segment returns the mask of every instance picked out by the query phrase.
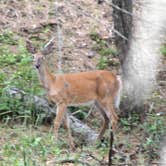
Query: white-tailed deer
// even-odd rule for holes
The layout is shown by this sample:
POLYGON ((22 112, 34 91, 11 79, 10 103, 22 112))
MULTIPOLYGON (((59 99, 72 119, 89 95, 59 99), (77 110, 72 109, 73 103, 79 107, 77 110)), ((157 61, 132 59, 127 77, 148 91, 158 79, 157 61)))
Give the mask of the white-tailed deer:
POLYGON ((49 47, 45 48, 41 51, 36 52, 36 51, 30 42, 27 42, 27 49, 34 55, 35 65, 38 71, 41 82, 43 86, 46 90, 49 100, 56 104, 57 108, 56 117, 54 121, 54 125, 55 137, 58 138, 58 130, 64 117, 65 120, 65 125, 68 130, 70 148, 74 150, 74 145, 70 129, 70 125, 68 116, 67 111, 67 106, 76 106, 83 105, 91 103, 94 103, 103 116, 104 120, 98 138, 101 139, 105 131, 108 127, 109 121, 111 120, 112 129, 115 130, 117 124, 118 118, 115 109, 118 109, 119 104, 120 100, 121 82, 119 77, 108 71, 100 70, 85 72, 65 74, 59 74, 55 75, 50 72, 45 60, 46 56, 45 54, 48 53, 49 47))

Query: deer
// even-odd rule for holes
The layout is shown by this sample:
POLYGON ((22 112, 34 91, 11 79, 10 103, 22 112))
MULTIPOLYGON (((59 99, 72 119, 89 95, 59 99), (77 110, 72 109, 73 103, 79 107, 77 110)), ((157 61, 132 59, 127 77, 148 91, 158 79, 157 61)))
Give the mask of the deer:
POLYGON ((55 104, 57 109, 56 112, 56 116, 54 122, 54 128, 55 140, 59 139, 58 138, 58 131, 63 120, 66 128, 67 128, 68 132, 69 143, 70 149, 74 150, 75 148, 73 138, 71 133, 69 116, 67 111, 67 107, 72 106, 78 106, 85 105, 94 104, 99 111, 103 117, 103 122, 98 136, 98 140, 101 140, 106 130, 109 126, 109 122, 111 122, 111 126, 113 131, 115 131, 118 121, 118 117, 116 112, 119 108, 121 92, 122 88, 122 83, 120 77, 107 70, 99 70, 80 72, 72 73, 54 74, 50 72, 48 64, 46 62, 47 55, 49 54, 49 49, 51 50, 53 44, 51 41, 43 50, 38 50, 34 47, 30 41, 26 41, 27 50, 33 55, 34 59, 34 65, 38 72, 39 78, 43 87, 46 91, 47 96, 49 101, 55 104))

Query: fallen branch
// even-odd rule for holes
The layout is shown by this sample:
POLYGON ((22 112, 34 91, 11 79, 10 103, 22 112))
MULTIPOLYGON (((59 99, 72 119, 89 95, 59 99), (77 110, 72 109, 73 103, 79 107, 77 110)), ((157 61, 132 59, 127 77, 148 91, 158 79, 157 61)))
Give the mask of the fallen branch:
POLYGON ((63 164, 70 163, 77 164, 75 163, 79 164, 82 164, 87 166, 91 166, 89 163, 84 161, 71 159, 63 159, 65 160, 57 161, 56 161, 51 164, 63 164))
POLYGON ((103 161, 105 160, 100 160, 96 157, 91 154, 87 155, 96 161, 100 164, 100 166, 104 165, 108 165, 108 162, 103 161))
MULTIPOLYGON (((17 99, 23 102, 24 102, 25 105, 29 105, 34 107, 35 108, 35 112, 41 114, 39 113, 44 113, 46 119, 47 118, 53 120, 56 115, 56 109, 54 105, 51 106, 46 99, 38 97, 39 96, 31 96, 23 91, 17 88, 10 88, 6 89, 6 95, 12 99, 17 99)), ((88 144, 91 144, 95 142, 97 138, 98 134, 88 126, 76 118, 74 116, 70 115, 70 119, 71 127, 72 130, 74 135, 78 135, 81 140, 82 140, 88 144)))

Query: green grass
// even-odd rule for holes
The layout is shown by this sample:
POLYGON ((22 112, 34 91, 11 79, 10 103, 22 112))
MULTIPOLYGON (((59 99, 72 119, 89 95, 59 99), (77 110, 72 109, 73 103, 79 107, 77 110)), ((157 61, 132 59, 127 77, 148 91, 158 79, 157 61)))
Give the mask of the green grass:
MULTIPOLYGON (((89 157, 88 154, 92 154, 101 161, 107 161, 108 149, 109 142, 108 139, 102 145, 84 146, 79 145, 75 153, 71 153, 68 146, 67 133, 60 129, 60 138, 58 142, 55 142, 53 132, 52 134, 52 129, 47 128, 47 131, 42 130, 43 126, 37 127, 38 122, 41 118, 36 118, 33 113, 33 106, 24 104, 21 98, 12 99, 6 94, 6 90, 11 87, 16 87, 24 91, 28 95, 42 95, 43 93, 42 89, 40 88, 38 78, 32 64, 32 60, 31 56, 26 49, 24 40, 12 32, 6 32, 0 35, 0 103, 0 117, 2 124, 0 124, 0 129, 1 133, 0 138, 0 166, 29 166, 46 165, 47 162, 53 162, 65 159, 72 159, 76 161, 75 165, 83 165, 77 163, 78 160, 86 160, 93 165, 101 165, 97 161, 89 157), (11 51, 11 47, 15 47, 16 51, 11 51), (14 126, 10 127, 11 122, 14 126), (31 127, 26 125, 31 124, 31 127), (21 125, 16 125, 18 123, 21 125)), ((148 160, 153 160, 158 159, 158 151, 161 140, 166 130, 165 126, 166 118, 164 117, 156 116, 155 112, 148 113, 144 123, 140 123, 138 116, 133 114, 129 119, 120 119, 120 130, 116 134, 115 146, 121 150, 122 150, 121 146, 123 146, 124 155, 128 156, 128 153, 134 150, 138 147, 140 147, 140 151, 137 156, 137 165, 146 165, 148 160), (131 124, 133 125, 132 130, 131 129, 131 124)), ((113 56, 117 53, 111 48, 107 47, 106 41, 102 40, 98 34, 93 33, 91 36, 92 40, 96 41, 96 49, 101 56, 101 57, 96 68, 103 69, 109 65, 109 56, 113 56)), ((114 163, 119 163, 123 161, 124 157, 116 153, 113 159, 114 163)), ((83 120, 88 114, 83 112, 78 112, 77 117, 83 120)), ((95 126, 99 125, 98 121, 94 118, 90 125, 95 126)), ((165 102, 160 98, 155 98, 153 102, 158 103, 165 102)), ((166 55, 165 47, 163 47, 161 51, 164 56, 166 55)), ((71 108, 73 113, 78 110, 71 108)), ((49 29, 47 28, 43 31, 47 33, 49 29)), ((36 43, 40 47, 43 43, 36 43)), ((80 110, 85 110, 88 108, 84 107, 80 110)), ((73 139, 77 139, 76 135, 73 139)))
MULTIPOLYGON (((45 163, 52 162, 56 162, 60 161, 64 159, 71 159, 76 161, 77 165, 83 165, 77 163, 78 160, 85 160, 87 157, 88 152, 92 153, 94 152, 100 156, 98 156, 101 160, 106 154, 107 156, 108 149, 106 148, 96 149, 95 146, 82 147, 82 149, 78 148, 77 148, 76 152, 71 153, 69 150, 67 143, 67 136, 66 134, 62 129, 59 136, 61 141, 55 142, 52 129, 44 127, 41 126, 40 128, 36 129, 32 126, 27 127, 20 125, 15 125, 12 127, 0 124, 1 135, 0 150, 0 165, 3 166, 26 166, 24 165, 31 166, 38 165, 43 166, 47 164, 45 163), (47 130, 48 131, 43 131, 43 130, 47 130)), ((91 160, 92 163, 96 165, 96 161, 91 160)), ((57 165, 59 164, 54 164, 57 165)))
POLYGON ((6 126, 1 126, 1 136, 5 141, 1 146, 0 150, 1 164, 6 166, 9 165, 15 166, 20 165, 29 165, 27 166, 36 165, 44 165, 44 164, 50 156, 58 157, 61 152, 61 151, 58 146, 55 145, 54 138, 51 132, 45 133, 46 132, 41 133, 37 130, 36 130, 32 127, 15 126, 11 128, 10 128, 6 126))
MULTIPOLYGON (((134 141, 135 143, 130 142, 130 144, 131 148, 127 148, 128 150, 133 148, 135 145, 140 148, 141 157, 145 163, 143 164, 149 164, 146 162, 150 162, 154 160, 158 160, 159 158, 160 145, 163 138, 166 132, 166 126, 165 121, 166 123, 166 117, 156 115, 155 111, 150 113, 146 113, 146 117, 144 120, 144 122, 140 123, 140 121, 138 115, 134 113, 128 118, 121 118, 120 121, 121 130, 123 131, 125 135, 130 135, 130 137, 134 137, 134 141)), ((124 138, 120 137, 119 141, 120 141, 124 138)), ((124 144, 127 145, 127 143, 124 144)))
MULTIPOLYGON (((88 161, 89 164, 99 166, 100 164, 97 160, 89 156, 89 155, 93 156, 102 162, 107 162, 108 156, 109 144, 109 140, 107 139, 101 144, 96 143, 93 145, 83 145, 78 144, 75 152, 70 152, 68 144, 68 139, 66 130, 61 128, 59 132, 59 138, 57 142, 55 142, 52 128, 47 126, 38 126, 38 127, 31 125, 12 125, 12 127, 1 123, 0 126, 1 135, 0 148, 0 165, 4 166, 8 166, 12 165, 17 166, 24 165, 31 166, 38 165, 43 166, 50 162, 57 166, 62 164, 54 164, 66 159, 72 159, 76 163, 75 165, 81 166, 84 164, 78 164, 78 161, 88 161)), ((159 144, 160 144, 162 137, 165 132, 165 125, 166 118, 157 116, 154 114, 148 114, 145 122, 140 124, 137 119, 132 129, 127 129, 131 122, 131 119, 123 119, 120 124, 120 130, 116 131, 114 145, 116 149, 124 153, 121 154, 115 153, 113 159, 113 163, 124 163, 124 157, 126 158, 128 155, 133 153, 139 146, 140 150, 135 154, 136 158, 129 161, 137 164, 135 165, 146 165, 149 160, 153 161, 158 159, 159 144)), ((73 136, 74 140, 79 143, 77 136, 73 136)), ((106 133, 107 138, 109 133, 106 133)))
POLYGON ((1 34, 0 35, 0 43, 13 45, 17 45, 17 38, 15 38, 15 36, 13 32, 11 31, 5 31, 1 34))

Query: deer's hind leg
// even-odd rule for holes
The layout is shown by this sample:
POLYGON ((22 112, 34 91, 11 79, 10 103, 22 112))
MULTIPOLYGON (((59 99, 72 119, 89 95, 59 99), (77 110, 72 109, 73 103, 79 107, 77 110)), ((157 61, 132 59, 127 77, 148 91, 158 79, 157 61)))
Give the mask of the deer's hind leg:
POLYGON ((106 130, 107 128, 108 130, 109 123, 109 119, 106 114, 104 109, 105 109, 99 101, 96 101, 95 104, 96 107, 102 115, 103 117, 103 124, 102 125, 99 133, 98 140, 101 140, 102 139, 104 134, 106 130))
POLYGON ((100 100, 101 105, 103 109, 102 109, 104 113, 103 112, 103 116, 105 112, 105 116, 109 119, 107 121, 111 122, 112 129, 115 131, 117 125, 118 119, 118 117, 114 108, 114 105, 113 100, 111 96, 108 96, 104 98, 105 99, 100 100))
POLYGON ((118 117, 114 108, 114 104, 113 104, 112 100, 108 100, 105 104, 106 110, 106 112, 105 112, 107 116, 111 122, 111 126, 113 130, 114 132, 115 130, 117 125, 118 119, 118 117))

